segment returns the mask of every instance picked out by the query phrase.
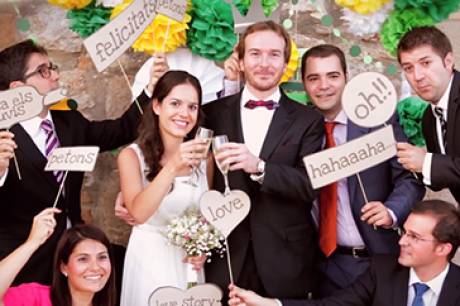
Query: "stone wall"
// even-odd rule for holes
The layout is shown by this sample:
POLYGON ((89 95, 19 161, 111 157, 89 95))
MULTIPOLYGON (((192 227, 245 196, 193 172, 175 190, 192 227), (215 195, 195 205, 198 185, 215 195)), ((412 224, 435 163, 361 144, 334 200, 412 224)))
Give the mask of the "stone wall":
MULTIPOLYGON (((118 66, 114 65, 102 73, 97 73, 78 36, 69 30, 64 10, 50 5, 44 0, 27 1, 23 0, 15 2, 17 11, 11 2, 0 1, 0 49, 26 38, 33 37, 42 45, 46 47, 53 62, 59 65, 61 73, 61 81, 69 90, 69 96, 78 101, 80 111, 89 119, 115 118, 125 110, 130 101, 130 92, 118 66), (22 17, 26 17, 31 23, 30 31, 25 32, 17 31, 16 22, 22 17)), ((103 228, 114 242, 126 244, 131 229, 113 215, 114 200, 119 189, 118 175, 116 167, 116 152, 109 152, 100 155, 94 172, 87 174, 82 193, 82 208, 84 219, 95 223, 103 228)), ((348 51, 350 41, 354 42, 355 38, 345 32, 338 18, 340 14, 338 9, 324 1, 325 6, 338 22, 334 26, 339 28, 347 42, 331 35, 330 28, 323 27, 317 18, 311 17, 307 1, 300 0, 298 5, 303 7, 298 14, 291 32, 299 48, 308 48, 319 43, 334 43, 348 51)), ((374 40, 359 42, 364 52, 383 64, 395 63, 394 59, 388 56, 379 43, 374 40)), ((457 14, 440 26, 452 39, 455 46, 456 60, 460 62, 460 35, 458 31, 460 24, 460 15, 457 14)), ((131 81, 138 68, 147 59, 146 55, 128 52, 120 60, 131 81)), ((360 58, 348 58, 351 76, 369 69, 360 58)), ((283 20, 288 14, 290 4, 284 3, 282 14, 283 20)), ((445 192, 433 196, 450 197, 445 192)), ((393 80, 399 85, 399 74, 393 80)))

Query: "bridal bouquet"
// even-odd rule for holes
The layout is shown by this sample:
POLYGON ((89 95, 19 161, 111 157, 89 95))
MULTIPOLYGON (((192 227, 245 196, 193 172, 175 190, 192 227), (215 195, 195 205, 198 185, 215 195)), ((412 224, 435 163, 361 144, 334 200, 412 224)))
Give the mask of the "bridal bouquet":
POLYGON ((181 216, 173 219, 166 229, 166 235, 169 242, 170 243, 181 248, 186 252, 187 256, 197 256, 206 255, 208 258, 213 250, 220 254, 224 253, 224 236, 206 220, 196 208, 190 208, 181 216))
MULTIPOLYGON (((207 221, 195 207, 186 211, 182 216, 172 219, 170 224, 166 228, 166 236, 170 244, 174 245, 183 249, 188 257, 199 256, 205 255, 209 263, 212 250, 223 256, 225 250, 223 240, 224 242, 224 236, 207 221)), ((193 270, 191 264, 187 264, 187 274, 188 288, 202 281, 198 275, 197 271, 193 270)))

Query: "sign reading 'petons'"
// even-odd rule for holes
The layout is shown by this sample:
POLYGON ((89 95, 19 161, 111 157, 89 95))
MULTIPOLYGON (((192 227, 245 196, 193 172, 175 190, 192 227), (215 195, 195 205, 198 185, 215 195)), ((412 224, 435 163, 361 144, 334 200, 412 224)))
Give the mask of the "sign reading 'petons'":
POLYGON ((45 167, 45 171, 72 171, 91 172, 94 168, 97 158, 99 150, 99 147, 95 146, 78 146, 74 147, 62 147, 54 149, 48 157, 48 162, 45 167))
POLYGON ((201 213, 206 219, 210 223, 227 238, 232 231, 248 214, 250 210, 250 200, 247 194, 240 190, 233 190, 226 196, 215 190, 211 190, 204 193, 200 200, 200 209, 201 213))

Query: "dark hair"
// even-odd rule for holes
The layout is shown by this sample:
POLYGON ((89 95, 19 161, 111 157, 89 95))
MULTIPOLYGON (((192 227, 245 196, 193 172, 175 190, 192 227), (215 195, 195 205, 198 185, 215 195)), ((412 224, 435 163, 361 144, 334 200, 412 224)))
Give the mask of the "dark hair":
POLYGON ((79 224, 65 231, 58 243, 55 255, 54 262, 53 280, 51 290, 51 300, 53 305, 66 306, 72 306, 72 300, 67 279, 61 272, 61 263, 67 264, 70 256, 78 244, 83 241, 89 239, 97 241, 103 244, 108 250, 112 271, 107 282, 103 288, 103 289, 95 293, 92 303, 93 306, 115 306, 115 285, 114 258, 110 243, 103 231, 93 225, 79 224))
POLYGON ((280 25, 270 20, 266 21, 263 21, 255 23, 249 26, 243 34, 239 42, 237 47, 239 59, 243 59, 245 52, 245 40, 247 36, 256 32, 271 31, 277 34, 284 40, 285 44, 284 53, 285 61, 287 64, 290 58, 291 50, 291 40, 289 35, 285 29, 280 25))
POLYGON ((418 202, 414 205, 411 211, 412 214, 425 215, 429 215, 437 219, 437 223, 432 232, 433 237, 440 243, 450 243, 452 246, 452 250, 448 257, 449 260, 453 258, 460 244, 460 212, 454 205, 442 200, 426 200, 418 202))
POLYGON ((422 46, 430 46, 443 60, 447 54, 452 51, 452 46, 447 36, 440 30, 433 26, 423 26, 414 28, 403 35, 398 44, 397 48, 397 52, 398 62, 401 63, 400 56, 402 52, 410 51, 422 46))
POLYGON ((302 80, 304 80, 307 67, 307 59, 310 57, 325 58, 334 55, 339 59, 343 72, 346 78, 347 71, 347 67, 344 53, 341 49, 333 45, 327 44, 322 44, 313 47, 306 51, 302 57, 301 66, 302 80))
POLYGON ((197 123, 188 136, 194 135, 199 124, 201 117, 202 91, 201 86, 197 78, 185 71, 175 70, 170 70, 163 75, 158 81, 154 89, 152 96, 152 101, 146 109, 144 113, 142 121, 139 126, 139 130, 138 144, 144 156, 145 162, 149 169, 149 173, 147 174, 147 178, 150 182, 156 176, 161 169, 160 161, 164 151, 164 145, 160 135, 158 114, 157 116, 154 112, 151 104, 155 98, 161 104, 163 100, 171 91, 175 87, 182 84, 189 84, 193 86, 197 92, 199 105, 197 123))
POLYGON ((1 51, 0 54, 0 90, 5 90, 9 89, 10 83, 16 81, 22 80, 27 70, 27 63, 30 57, 34 53, 38 53, 43 55, 47 55, 46 51, 43 47, 36 45, 33 41, 29 39, 16 44, 1 51))

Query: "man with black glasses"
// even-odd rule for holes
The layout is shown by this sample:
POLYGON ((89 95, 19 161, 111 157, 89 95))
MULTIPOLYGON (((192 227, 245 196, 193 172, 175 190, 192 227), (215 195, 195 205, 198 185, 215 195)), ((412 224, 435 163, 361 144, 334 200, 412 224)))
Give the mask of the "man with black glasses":
MULTIPOLYGON (((138 124, 141 116, 137 106, 133 105, 118 119, 93 122, 86 119, 77 111, 50 111, 46 105, 41 114, 31 119, 12 126, 10 131, 0 131, 0 197, 1 201, 0 226, 0 258, 4 257, 26 240, 34 216, 40 211, 52 205, 63 177, 44 170, 48 154, 55 148, 61 146, 91 145, 99 146, 101 151, 110 150, 131 142, 136 138, 138 124), (14 150, 20 169, 22 179, 20 180, 11 160, 14 150)), ((28 40, 12 46, 0 52, 0 92, 25 85, 33 86, 43 96, 59 87, 59 73, 56 65, 50 62, 45 49, 28 40)), ((83 222, 80 213, 80 195, 84 173, 72 172, 67 175, 63 194, 59 199, 57 206, 63 212, 56 216, 57 226, 52 236, 37 250, 17 277, 14 284, 29 282, 37 282, 48 285, 51 281, 52 260, 57 241, 66 227, 83 222)), ((143 92, 138 99, 143 106, 149 101, 148 96, 143 92)))

